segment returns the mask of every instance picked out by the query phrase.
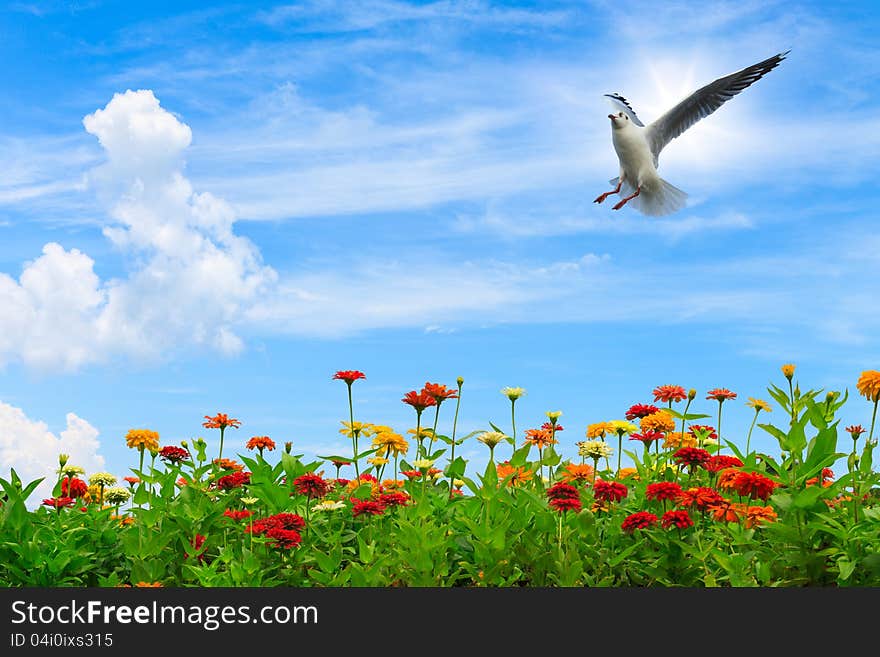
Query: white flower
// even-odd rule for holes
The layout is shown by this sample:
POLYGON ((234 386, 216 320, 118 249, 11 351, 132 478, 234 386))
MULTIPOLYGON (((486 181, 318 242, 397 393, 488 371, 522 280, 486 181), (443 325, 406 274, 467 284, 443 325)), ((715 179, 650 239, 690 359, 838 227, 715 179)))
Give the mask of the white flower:
POLYGON ((499 443, 507 439, 506 435, 500 432, 494 431, 485 431, 477 437, 477 440, 487 445, 488 447, 493 448, 499 443))
POLYGON ((111 504, 121 504, 127 501, 130 497, 130 493, 126 488, 120 487, 111 487, 104 490, 104 501, 111 504))
POLYGON ((428 459, 418 459, 413 461, 412 465, 416 468, 422 470, 427 470, 431 468, 434 464, 434 460, 428 459))
POLYGON ((314 512, 331 511, 337 510, 345 507, 344 502, 338 501, 328 500, 324 500, 314 505, 312 509, 314 512))
POLYGON ((114 475, 106 472, 99 472, 90 476, 88 480, 89 484, 94 485, 107 487, 112 486, 116 483, 117 479, 114 475))
POLYGON ((519 387, 506 387, 501 390, 501 393, 508 397, 511 401, 515 401, 517 399, 523 396, 526 392, 525 388, 519 387))
POLYGON ((612 447, 603 441, 599 440, 590 440, 586 441, 581 441, 577 443, 579 450, 579 455, 586 458, 597 459, 610 457, 614 451, 612 447))

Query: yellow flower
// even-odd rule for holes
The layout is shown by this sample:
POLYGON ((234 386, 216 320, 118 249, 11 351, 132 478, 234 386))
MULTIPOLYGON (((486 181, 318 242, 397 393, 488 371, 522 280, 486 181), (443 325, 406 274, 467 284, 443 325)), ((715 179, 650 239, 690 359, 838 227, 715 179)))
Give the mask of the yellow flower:
POLYGON ((765 401, 751 397, 748 397, 749 401, 746 402, 746 406, 750 407, 756 410, 756 412, 762 411, 768 412, 772 412, 771 406, 765 401))
POLYGON ((367 462, 375 466, 381 466, 386 464, 390 461, 386 458, 380 457, 375 457, 367 458, 367 462))
POLYGON ((136 448, 149 451, 158 450, 159 446, 159 435, 157 432, 145 429, 130 429, 127 433, 125 438, 128 448, 136 448))
POLYGON ((493 448, 502 441, 506 440, 507 436, 501 432, 493 431, 485 431, 477 437, 477 440, 487 445, 490 449, 493 448))
POLYGON ((356 421, 354 422, 341 421, 342 427, 338 432, 351 438, 356 431, 359 437, 368 437, 372 434, 374 425, 369 423, 356 421))
POLYGON ((519 387, 506 387, 501 390, 501 393, 508 397, 512 402, 519 398, 523 396, 526 392, 525 388, 519 387))
POLYGON ((413 461, 412 466, 420 470, 427 470, 431 468, 434 464, 434 460, 428 459, 418 459, 413 461))
POLYGON ((588 425, 586 432, 586 436, 591 439, 600 438, 604 436, 609 430, 609 423, 605 422, 601 422, 588 425))
POLYGON ((666 411, 661 410, 641 418, 640 424, 642 431, 656 431, 666 433, 673 431, 675 428, 675 421, 672 415, 666 411))
POLYGON ((880 371, 872 370, 863 371, 857 383, 857 388, 860 394, 864 396, 870 401, 877 402, 880 398, 880 371))
POLYGON ((547 411, 546 414, 549 419, 554 423, 561 417, 562 413, 562 411, 547 411))
POLYGON ((420 427, 418 431, 418 436, 416 436, 417 431, 415 427, 407 430, 407 433, 411 435, 417 439, 419 438, 423 439, 427 438, 429 439, 433 439, 433 429, 426 427, 420 427))
POLYGON ((378 449, 377 455, 386 457, 390 455, 396 456, 406 453, 409 447, 409 443, 400 435, 392 431, 385 431, 374 435, 372 442, 373 447, 378 449))
POLYGON ((624 420, 614 420, 606 423, 608 427, 609 432, 618 434, 620 436, 627 435, 636 432, 639 428, 634 424, 624 420))
POLYGON ((793 364, 784 364, 781 368, 782 372, 787 379, 791 380, 794 374, 796 366, 793 364))

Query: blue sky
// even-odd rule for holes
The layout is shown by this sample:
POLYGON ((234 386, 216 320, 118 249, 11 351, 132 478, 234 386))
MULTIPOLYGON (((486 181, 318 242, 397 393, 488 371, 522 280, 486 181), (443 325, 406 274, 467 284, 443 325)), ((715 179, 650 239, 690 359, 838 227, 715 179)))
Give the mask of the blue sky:
MULTIPOLYGON (((464 376, 459 433, 509 421, 504 385, 528 389, 518 406, 518 429, 541 425, 548 410, 563 410, 562 453, 572 458, 588 423, 619 418, 632 403, 649 402, 655 385, 670 383, 698 389, 697 411, 715 412, 704 392, 720 385, 740 394, 725 410, 724 435, 743 444, 752 413, 743 403, 784 382, 779 365, 796 362, 802 388, 853 389, 861 370, 878 368, 880 315, 875 299, 880 250, 876 219, 880 116, 877 104, 880 14, 873 3, 666 2, 661 13, 648 2, 314 2, 238 3, 12 2, 0 9, 0 57, 9 64, 0 73, 0 332, 0 472, 14 467, 28 479, 51 472, 59 448, 87 467, 125 476, 135 459, 122 440, 128 428, 154 428, 166 444, 217 433, 201 428, 203 415, 224 412, 243 421, 227 445, 238 452, 252 435, 268 435, 310 456, 346 450, 336 430, 347 415, 345 385, 330 378, 337 369, 361 369, 368 377, 354 386, 356 418, 408 429, 415 415, 399 398, 429 381, 451 385, 464 376), (688 208, 663 220, 592 203, 618 172, 603 93, 623 93, 647 123, 700 85, 790 48, 783 64, 665 148, 659 173, 690 195, 688 208)), ((867 402, 855 398, 845 408, 844 423, 869 421, 867 402)), ((472 441, 463 452, 483 463, 486 448, 472 441)), ((756 431, 753 446, 776 453, 768 437, 756 431)), ((441 409, 440 430, 449 433, 453 407, 441 409)))

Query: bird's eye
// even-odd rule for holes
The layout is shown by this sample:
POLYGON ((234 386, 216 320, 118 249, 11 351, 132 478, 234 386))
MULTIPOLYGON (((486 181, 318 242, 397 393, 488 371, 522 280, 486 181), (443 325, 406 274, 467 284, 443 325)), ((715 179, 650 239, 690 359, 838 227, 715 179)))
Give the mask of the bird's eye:
POLYGON ((619 112, 619 116, 622 117, 624 116, 622 112, 619 112))

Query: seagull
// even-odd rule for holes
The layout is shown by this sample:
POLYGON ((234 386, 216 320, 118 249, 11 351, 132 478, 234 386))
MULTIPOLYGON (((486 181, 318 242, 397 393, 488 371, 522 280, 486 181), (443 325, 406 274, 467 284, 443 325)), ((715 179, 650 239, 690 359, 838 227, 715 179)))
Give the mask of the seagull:
POLYGON ((657 170, 660 152, 672 140, 699 121, 713 113, 725 102, 755 82, 779 64, 791 50, 774 55, 763 61, 715 80, 699 89, 647 126, 639 119, 629 102, 618 93, 605 94, 617 111, 608 115, 611 122, 613 144, 619 160, 619 176, 608 182, 616 188, 602 194, 593 201, 601 204, 609 195, 622 193, 623 197, 612 209, 619 210, 629 202, 645 215, 652 216, 668 215, 684 207, 687 197, 686 193, 659 177, 657 170))

